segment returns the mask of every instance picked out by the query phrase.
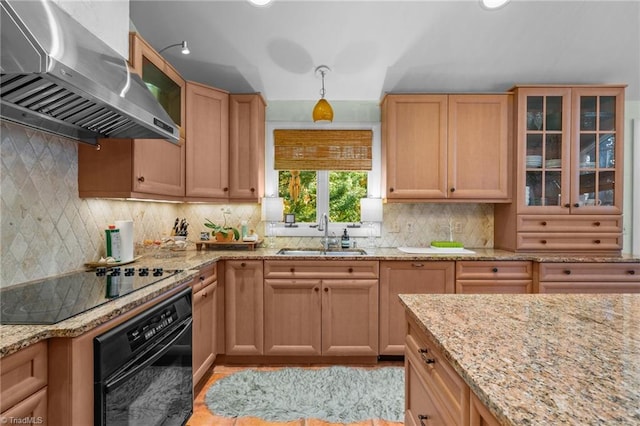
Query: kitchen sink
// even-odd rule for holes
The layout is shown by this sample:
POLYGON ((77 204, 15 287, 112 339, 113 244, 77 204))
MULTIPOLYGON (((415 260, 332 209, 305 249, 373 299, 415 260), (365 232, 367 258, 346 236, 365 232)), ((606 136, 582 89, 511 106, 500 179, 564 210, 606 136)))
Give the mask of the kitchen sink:
POLYGON ((362 249, 346 249, 342 250, 338 249, 333 250, 329 250, 298 248, 284 248, 279 250, 276 254, 286 256, 358 256, 367 255, 366 251, 362 249))

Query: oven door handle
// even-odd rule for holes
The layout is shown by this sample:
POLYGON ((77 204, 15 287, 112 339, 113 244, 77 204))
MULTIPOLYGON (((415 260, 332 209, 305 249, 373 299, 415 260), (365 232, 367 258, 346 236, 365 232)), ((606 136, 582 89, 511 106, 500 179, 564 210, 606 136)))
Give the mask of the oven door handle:
POLYGON ((166 353, 167 349, 180 339, 184 333, 192 324, 192 318, 191 316, 179 325, 179 327, 151 350, 144 353, 139 356, 122 369, 114 373, 105 383, 104 387, 106 392, 108 393, 115 388, 157 360, 166 353))

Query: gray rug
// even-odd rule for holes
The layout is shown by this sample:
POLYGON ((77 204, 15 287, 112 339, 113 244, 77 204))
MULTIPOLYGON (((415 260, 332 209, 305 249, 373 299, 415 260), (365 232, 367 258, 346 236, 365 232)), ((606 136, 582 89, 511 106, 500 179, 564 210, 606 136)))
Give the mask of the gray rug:
POLYGON ((352 423, 372 419, 382 419, 395 422, 402 422, 404 418, 404 369, 400 367, 386 367, 374 369, 368 369, 348 367, 329 367, 317 369, 287 368, 271 371, 244 370, 221 379, 214 383, 207 392, 206 401, 208 408, 216 415, 227 417, 255 416, 268 421, 283 422, 306 418, 314 418, 334 423, 352 423))

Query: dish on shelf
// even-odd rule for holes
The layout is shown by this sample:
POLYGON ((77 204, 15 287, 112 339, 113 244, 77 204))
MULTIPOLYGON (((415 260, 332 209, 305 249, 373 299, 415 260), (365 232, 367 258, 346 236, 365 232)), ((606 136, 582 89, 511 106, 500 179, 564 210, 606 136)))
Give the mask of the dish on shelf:
POLYGON ((551 159, 545 161, 545 167, 550 168, 557 168, 561 167, 562 160, 560 159, 551 159))
POLYGON ((594 168, 595 166, 595 162, 581 162, 580 164, 580 168, 594 168))

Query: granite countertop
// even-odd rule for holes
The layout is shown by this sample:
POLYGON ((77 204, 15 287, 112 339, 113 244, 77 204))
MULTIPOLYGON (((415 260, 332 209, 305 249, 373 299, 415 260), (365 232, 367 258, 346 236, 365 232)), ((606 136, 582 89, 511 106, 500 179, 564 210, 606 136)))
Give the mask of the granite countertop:
POLYGON ((400 295, 409 313, 479 398, 503 425, 575 424, 586 425, 621 425, 640 424, 640 295, 599 294, 595 295, 560 295, 544 294, 522 295, 400 295))
POLYGON ((198 251, 194 249, 173 252, 163 251, 146 254, 132 266, 162 267, 166 269, 177 269, 186 270, 181 275, 158 283, 121 298, 117 299, 90 311, 53 325, 0 325, 0 358, 6 356, 34 343, 52 337, 75 337, 189 280, 196 275, 197 269, 220 260, 244 260, 248 259, 265 260, 399 260, 415 261, 442 260, 519 260, 545 262, 640 262, 640 258, 628 255, 614 256, 595 256, 587 255, 569 256, 515 253, 497 249, 471 248, 476 254, 410 254, 402 252, 395 248, 365 248, 367 255, 350 257, 342 256, 285 256, 277 254, 278 248, 259 248, 253 251, 245 250, 206 250, 198 251))

